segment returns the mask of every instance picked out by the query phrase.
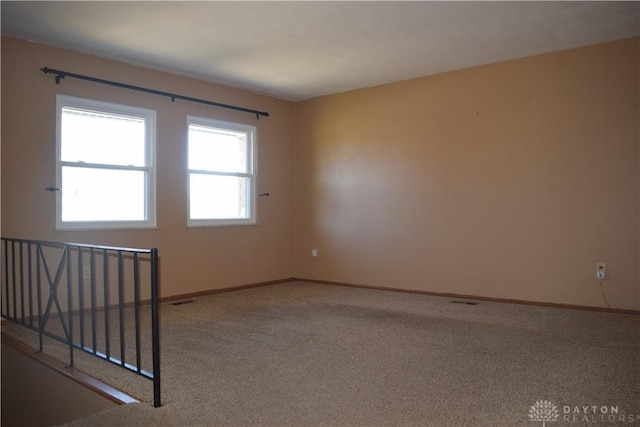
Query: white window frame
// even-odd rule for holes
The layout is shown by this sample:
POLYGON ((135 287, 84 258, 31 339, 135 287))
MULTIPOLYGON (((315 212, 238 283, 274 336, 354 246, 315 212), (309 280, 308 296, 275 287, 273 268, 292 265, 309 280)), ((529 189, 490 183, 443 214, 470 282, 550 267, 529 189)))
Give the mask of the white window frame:
POLYGON ((187 133, 186 137, 187 145, 187 227, 207 227, 222 226, 245 225, 253 225, 257 224, 257 192, 256 188, 257 176, 257 130, 255 126, 243 124, 193 116, 187 116, 187 133), (246 133, 247 139, 247 173, 234 173, 209 171, 190 169, 188 151, 190 149, 189 142, 189 127, 193 125, 207 127, 236 132, 246 133), (204 174, 220 176, 232 176, 249 178, 249 188, 246 200, 247 205, 246 210, 248 213, 247 218, 227 218, 191 219, 191 193, 190 182, 192 174, 204 174))
POLYGON ((153 228, 157 228, 156 217, 156 111, 148 109, 58 94, 56 98, 56 185, 57 189, 62 189, 62 170, 63 166, 82 164, 86 168, 97 167, 95 168, 131 171, 144 171, 146 176, 145 187, 145 219, 137 221, 120 221, 116 220, 102 221, 62 221, 62 191, 56 191, 56 230, 83 230, 153 228), (62 150, 62 131, 61 127, 63 107, 68 107, 112 114, 136 117, 145 121, 145 166, 138 166, 104 165, 95 165, 90 163, 61 161, 62 150))

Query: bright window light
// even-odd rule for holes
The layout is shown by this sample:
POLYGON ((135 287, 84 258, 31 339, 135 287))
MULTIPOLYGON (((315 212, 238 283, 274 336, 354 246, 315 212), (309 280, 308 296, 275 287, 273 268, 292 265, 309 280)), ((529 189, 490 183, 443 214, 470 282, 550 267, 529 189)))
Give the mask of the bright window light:
POLYGON ((255 180, 256 176, 254 160, 256 140, 256 127, 188 116, 188 160, 189 210, 188 225, 193 226, 248 224, 255 224, 255 180))
POLYGON ((57 185, 59 189, 57 202, 57 229, 155 227, 155 111, 59 95, 57 101, 58 136, 57 141, 57 185))

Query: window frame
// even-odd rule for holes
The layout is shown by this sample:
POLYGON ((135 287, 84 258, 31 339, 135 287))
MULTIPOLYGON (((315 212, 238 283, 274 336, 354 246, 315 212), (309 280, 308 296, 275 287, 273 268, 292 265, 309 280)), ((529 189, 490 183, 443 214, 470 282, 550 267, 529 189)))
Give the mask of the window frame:
POLYGON ((187 180, 187 227, 207 227, 253 225, 257 225, 257 177, 258 173, 257 154, 257 128, 251 125, 214 119, 188 115, 187 120, 186 136, 187 156, 186 160, 187 180), (219 176, 231 176, 248 178, 249 188, 246 196, 247 218, 221 218, 191 219, 191 174, 197 174, 219 176), (247 172, 243 173, 237 172, 220 172, 198 169, 191 169, 189 163, 190 140, 189 135, 191 125, 211 128, 234 132, 245 133, 247 137, 247 172))
POLYGON ((150 109, 59 94, 56 97, 56 188, 60 190, 56 192, 56 230, 62 231, 77 230, 93 230, 140 229, 157 228, 156 185, 156 111, 150 109), (145 220, 120 220, 97 221, 93 220, 81 221, 62 221, 62 170, 64 166, 79 165, 85 168, 131 171, 145 171, 145 220), (145 166, 128 166, 104 164, 86 163, 79 161, 62 161, 62 111, 64 107, 82 109, 102 113, 134 117, 145 121, 145 166))

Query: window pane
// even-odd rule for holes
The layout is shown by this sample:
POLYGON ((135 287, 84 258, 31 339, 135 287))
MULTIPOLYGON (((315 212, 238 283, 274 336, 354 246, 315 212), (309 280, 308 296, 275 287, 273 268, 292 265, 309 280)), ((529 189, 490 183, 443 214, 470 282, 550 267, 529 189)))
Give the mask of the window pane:
POLYGON ((145 196, 145 183, 146 179, 144 171, 109 170, 71 167, 62 167, 62 221, 146 221, 145 196))
POLYGON ((189 125, 189 169, 196 170, 203 170, 220 172, 243 173, 247 173, 247 137, 246 133, 193 125, 189 125))
POLYGON ((63 107, 61 117, 61 160, 64 161, 120 165, 145 166, 145 121, 141 118, 63 107))
POLYGON ((249 179, 244 177, 221 176, 197 174, 193 173, 190 176, 190 219, 221 219, 248 218, 247 201, 247 192, 249 185, 249 179))

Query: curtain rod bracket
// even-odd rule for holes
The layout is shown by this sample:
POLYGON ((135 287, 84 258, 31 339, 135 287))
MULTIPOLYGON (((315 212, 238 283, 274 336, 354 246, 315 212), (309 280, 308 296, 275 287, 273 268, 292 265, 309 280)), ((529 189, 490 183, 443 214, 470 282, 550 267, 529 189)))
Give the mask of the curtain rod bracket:
POLYGON ((60 84, 60 80, 66 77, 75 78, 88 81, 138 91, 168 97, 169 97, 173 103, 177 99, 208 105, 220 108, 224 108, 254 114, 259 121, 260 116, 268 117, 270 113, 261 111, 205 100, 171 93, 113 81, 53 69, 45 66, 39 70, 46 74, 52 73, 56 75, 55 80, 56 84, 60 84))
MULTIPOLYGON (((64 78, 64 74, 60 73, 57 73, 55 77, 55 81, 57 85, 59 85, 61 80, 62 79, 64 78)), ((41 68, 41 70, 46 74, 51 73, 54 71, 46 67, 41 68)))

